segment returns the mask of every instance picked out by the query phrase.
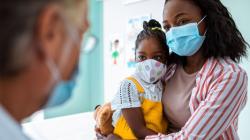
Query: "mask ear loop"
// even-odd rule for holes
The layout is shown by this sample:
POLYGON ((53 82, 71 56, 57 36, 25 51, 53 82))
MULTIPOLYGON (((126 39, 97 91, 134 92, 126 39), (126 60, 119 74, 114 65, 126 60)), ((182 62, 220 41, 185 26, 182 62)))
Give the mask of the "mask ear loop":
MULTIPOLYGON (((61 81, 61 73, 60 73, 58 68, 57 68, 55 64, 52 60, 51 58, 46 60, 46 64, 51 75, 51 77, 49 81, 48 80, 48 84, 46 88, 49 92, 50 91, 54 88, 53 85, 54 85, 61 81)), ((49 96, 51 96, 50 94, 49 96)))
POLYGON ((206 30, 203 36, 206 36, 207 30, 206 28, 206 30))
POLYGON ((70 24, 68 19, 67 21, 67 17, 66 17, 61 14, 61 16, 60 14, 62 20, 63 20, 65 28, 69 38, 68 39, 67 41, 66 39, 66 43, 64 43, 63 49, 66 49, 62 52, 59 64, 60 67, 61 65, 66 63, 67 62, 70 55, 72 51, 73 48, 77 46, 77 43, 80 39, 80 37, 78 33, 76 28, 71 25, 70 24))
POLYGON ((198 23, 198 26, 207 16, 206 14, 198 23))
MULTIPOLYGON (((208 16, 206 15, 196 24, 198 25, 208 16)), ((203 36, 205 36, 207 32, 207 28, 206 30, 203 36)))
POLYGON ((52 60, 47 60, 47 62, 46 63, 51 74, 53 79, 53 81, 57 82, 61 80, 61 77, 60 72, 53 61, 52 63, 52 60))

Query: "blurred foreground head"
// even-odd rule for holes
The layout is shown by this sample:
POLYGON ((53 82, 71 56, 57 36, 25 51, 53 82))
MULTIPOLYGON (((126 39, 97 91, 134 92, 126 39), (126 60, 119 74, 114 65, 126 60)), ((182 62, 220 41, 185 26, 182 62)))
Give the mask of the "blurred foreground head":
POLYGON ((52 90, 58 82, 59 80, 54 78, 59 74, 60 80, 69 80, 77 65, 79 57, 81 40, 84 33, 88 28, 87 11, 87 0, 2 0, 0 6, 0 105, 4 106, 7 110, 15 119, 19 121, 40 109, 45 105, 50 96, 52 90))

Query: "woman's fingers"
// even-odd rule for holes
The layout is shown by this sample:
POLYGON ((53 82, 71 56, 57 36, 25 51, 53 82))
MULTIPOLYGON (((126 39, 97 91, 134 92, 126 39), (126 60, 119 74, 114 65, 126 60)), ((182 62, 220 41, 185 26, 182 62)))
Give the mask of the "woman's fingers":
POLYGON ((110 134, 110 136, 109 134, 105 140, 121 140, 121 138, 113 134, 110 134))
POLYGON ((95 125, 95 129, 96 135, 97 140, 104 140, 106 137, 102 135, 99 128, 95 125))
POLYGON ((107 138, 99 133, 96 133, 96 136, 97 140, 105 140, 107 138))

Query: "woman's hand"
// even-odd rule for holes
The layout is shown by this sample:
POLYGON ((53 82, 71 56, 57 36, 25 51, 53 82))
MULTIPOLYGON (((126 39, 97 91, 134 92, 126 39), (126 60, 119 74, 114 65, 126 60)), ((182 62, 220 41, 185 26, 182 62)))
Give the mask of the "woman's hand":
POLYGON ((100 134, 101 133, 96 133, 96 136, 97 140, 121 140, 121 138, 120 137, 113 134, 108 135, 107 137, 100 134))
POLYGON ((100 132, 100 130, 99 127, 98 129, 96 125, 95 128, 96 136, 97 140, 103 140, 107 137, 103 136, 100 132))
POLYGON ((105 136, 100 133, 100 129, 95 126, 95 128, 96 136, 97 140, 121 140, 121 138, 120 137, 115 135, 116 134, 110 134, 107 136, 105 136))
POLYGON ((106 139, 103 140, 121 140, 121 138, 120 137, 113 134, 111 134, 107 136, 106 139))
POLYGON ((96 133, 96 140, 106 140, 107 137, 104 136, 99 133, 96 133))

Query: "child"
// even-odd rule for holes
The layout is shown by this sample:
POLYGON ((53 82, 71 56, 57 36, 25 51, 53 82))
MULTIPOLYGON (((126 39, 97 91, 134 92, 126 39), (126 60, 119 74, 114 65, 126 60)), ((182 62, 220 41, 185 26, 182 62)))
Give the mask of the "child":
POLYGON ((113 133, 123 139, 143 139, 147 136, 159 133, 166 133, 167 124, 163 116, 163 109, 161 101, 163 90, 163 85, 161 80, 162 76, 166 73, 166 63, 169 53, 168 48, 166 45, 166 40, 165 33, 162 31, 161 26, 157 21, 152 19, 148 22, 143 22, 143 30, 139 34, 136 40, 135 57, 137 63, 135 73, 121 82, 120 87, 117 93, 111 103, 111 107, 114 112, 112 116, 112 123, 114 127, 113 133))

